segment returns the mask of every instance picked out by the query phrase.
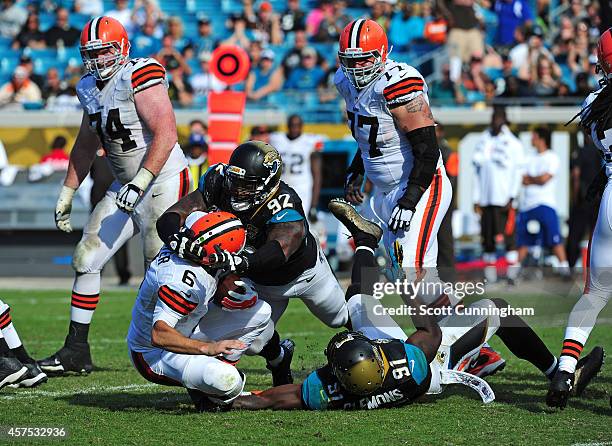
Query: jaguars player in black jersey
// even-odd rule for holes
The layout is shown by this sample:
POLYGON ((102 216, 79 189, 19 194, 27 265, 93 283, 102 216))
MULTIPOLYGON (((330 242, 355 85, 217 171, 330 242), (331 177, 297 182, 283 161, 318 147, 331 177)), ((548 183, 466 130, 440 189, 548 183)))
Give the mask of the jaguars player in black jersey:
MULTIPOLYGON (((333 336, 325 351, 327 364, 309 374, 303 383, 280 386, 255 394, 241 396, 234 401, 233 408, 249 410, 266 409, 295 409, 328 410, 372 409, 403 406, 426 394, 440 393, 444 384, 461 383, 478 390, 485 403, 494 400, 493 390, 480 377, 457 371, 457 365, 469 358, 476 358, 483 343, 496 333, 516 357, 529 361, 550 379, 557 369, 557 360, 533 330, 520 317, 512 315, 502 318, 489 315, 463 316, 457 314, 449 316, 438 323, 436 317, 419 310, 424 307, 417 297, 405 300, 417 310, 411 318, 417 330, 409 336, 386 314, 378 318, 370 305, 378 303, 371 296, 374 283, 371 276, 363 272, 375 265, 373 252, 383 232, 362 218, 350 205, 342 200, 331 200, 330 209, 350 231, 357 247, 353 268, 352 282, 347 291, 347 304, 353 328, 358 331, 346 331, 333 336)), ((506 308, 508 303, 500 299, 484 299, 470 306, 506 308)), ((586 356, 583 364, 585 372, 593 368, 589 364, 599 358, 586 356)), ((592 378, 593 373, 583 373, 579 376, 585 387, 592 378)))
MULTIPOLYGON (((228 163, 212 165, 200 179, 198 189, 185 197, 166 211, 158 220, 157 227, 160 238, 181 256, 196 262, 209 264, 251 279, 260 297, 272 306, 272 320, 276 323, 287 307, 289 298, 296 297, 302 299, 311 312, 329 327, 338 328, 348 324, 348 313, 343 293, 315 237, 311 234, 300 198, 293 189, 280 180, 282 169, 282 159, 275 148, 261 141, 246 141, 234 150, 228 163), (205 211, 214 209, 231 212, 238 216, 247 230, 247 248, 239 255, 221 251, 207 253, 194 241, 192 233, 182 228, 187 215, 196 210, 205 211)), ((292 382, 290 366, 294 345, 291 340, 280 341, 280 336, 276 333, 260 353, 267 361, 267 367, 271 370, 275 386, 292 382)))

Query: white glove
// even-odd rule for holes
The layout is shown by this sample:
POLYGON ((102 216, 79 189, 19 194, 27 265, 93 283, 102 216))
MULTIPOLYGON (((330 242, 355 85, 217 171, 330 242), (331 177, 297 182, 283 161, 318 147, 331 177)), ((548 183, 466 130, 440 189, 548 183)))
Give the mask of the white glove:
POLYGON ((223 297, 220 302, 223 308, 227 310, 243 310, 252 307, 257 301, 258 296, 256 291, 252 288, 250 284, 242 280, 237 280, 233 282, 239 287, 237 291, 228 291, 228 296, 223 297))
POLYGON ((407 231, 409 230, 412 217, 413 217, 414 213, 413 211, 402 207, 400 205, 396 205, 393 210, 390 218, 388 224, 390 230, 395 233, 400 230, 407 231))
POLYGON ((67 186, 63 186, 60 193, 56 206, 55 213, 55 219, 56 227, 60 230, 67 233, 73 232, 70 222, 70 217, 72 206, 72 201, 76 190, 67 186))
POLYGON ((116 197, 116 204, 121 211, 128 213, 133 212, 137 202, 141 197, 146 189, 154 178, 154 176, 150 171, 145 168, 141 168, 131 182, 128 183, 121 187, 116 197))

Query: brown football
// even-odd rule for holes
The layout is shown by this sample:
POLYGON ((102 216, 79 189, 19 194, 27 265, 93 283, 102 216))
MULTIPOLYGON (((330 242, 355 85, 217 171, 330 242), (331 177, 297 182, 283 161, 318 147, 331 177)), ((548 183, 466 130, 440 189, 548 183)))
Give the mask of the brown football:
POLYGON ((234 273, 230 273, 218 283, 217 289, 213 298, 216 303, 220 303, 223 298, 227 296, 229 291, 234 291, 245 292, 244 288, 236 285, 234 281, 241 280, 241 277, 234 273))

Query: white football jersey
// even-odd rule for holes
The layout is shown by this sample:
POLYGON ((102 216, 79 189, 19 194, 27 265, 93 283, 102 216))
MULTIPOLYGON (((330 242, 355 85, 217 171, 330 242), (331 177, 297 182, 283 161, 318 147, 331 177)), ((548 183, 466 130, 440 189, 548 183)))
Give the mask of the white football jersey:
POLYGON ((151 264, 140 287, 138 295, 132 311, 132 318, 127 338, 129 347, 134 351, 145 351, 154 348, 151 343, 151 331, 155 322, 162 320, 188 338, 203 316, 208 312, 208 308, 217 288, 217 281, 205 269, 178 257, 174 252, 164 246, 151 264))
MULTIPOLYGON (((165 70, 156 60, 149 58, 135 58, 125 63, 113 77, 104 84, 101 90, 97 87, 102 86, 90 73, 83 76, 77 86, 77 95, 84 110, 89 116, 91 130, 96 132, 107 154, 114 175, 119 182, 124 184, 132 180, 141 166, 145 155, 153 138, 152 133, 141 120, 137 112, 134 99, 135 94, 157 84, 168 85, 165 75, 165 70)), ((187 166, 184 155, 177 142, 169 158, 155 181, 163 181, 178 173, 187 166)))
MULTIPOLYGON (((413 164, 413 156, 410 144, 404 132, 397 129, 390 109, 404 105, 421 94, 428 103, 428 88, 421 74, 413 67, 387 58, 382 76, 361 90, 357 90, 350 82, 341 69, 337 70, 334 80, 336 87, 346 103, 349 128, 359 147, 367 176, 380 191, 390 191, 398 185, 407 183, 413 164)), ((443 160, 440 156, 437 167, 442 167, 443 160)))
POLYGON ((285 133, 275 132, 270 135, 270 144, 278 150, 282 158, 283 164, 282 180, 295 190, 302 200, 304 210, 307 214, 311 206, 312 196, 313 180, 311 168, 311 157, 312 153, 323 150, 323 139, 321 135, 304 133, 297 138, 292 140, 288 138, 285 133))
MULTIPOLYGON (((602 154, 602 157, 606 166, 606 173, 608 177, 612 177, 612 125, 611 127, 598 132, 595 122, 591 126, 591 136, 594 142, 602 154)), ((583 104, 583 108, 587 106, 593 102, 597 96, 603 89, 603 87, 598 90, 588 95, 583 104)), ((580 115, 582 120, 588 115, 588 111, 580 115)))

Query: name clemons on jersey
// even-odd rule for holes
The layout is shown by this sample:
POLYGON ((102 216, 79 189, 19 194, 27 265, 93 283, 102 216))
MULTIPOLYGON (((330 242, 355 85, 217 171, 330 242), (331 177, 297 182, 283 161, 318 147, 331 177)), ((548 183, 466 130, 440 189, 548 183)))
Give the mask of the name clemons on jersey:
MULTIPOLYGON (((351 83, 341 69, 337 71, 334 80, 337 89, 345 100, 347 108, 347 122, 353 136, 358 144, 368 177, 381 191, 389 191, 398 185, 407 183, 413 164, 413 157, 410 145, 405 134, 397 129, 390 109, 403 105, 422 94, 428 103, 428 87, 418 70, 407 64, 387 59, 383 73, 377 80, 358 91, 351 83)), ((442 165, 441 156, 438 161, 438 168, 442 165)))
MULTIPOLYGON (((134 99, 134 94, 161 83, 166 89, 168 85, 165 75, 165 68, 152 58, 135 58, 125 63, 112 78, 104 84, 97 82, 93 75, 87 74, 82 77, 77 86, 77 96, 84 110, 88 115, 91 129, 96 132, 111 164, 114 175, 123 184, 131 181, 141 166, 146 152, 153 139, 152 133, 141 120, 138 115, 134 99)), ((173 148, 171 155, 156 180, 163 181, 180 172, 185 164, 184 156, 177 142, 173 148)))

